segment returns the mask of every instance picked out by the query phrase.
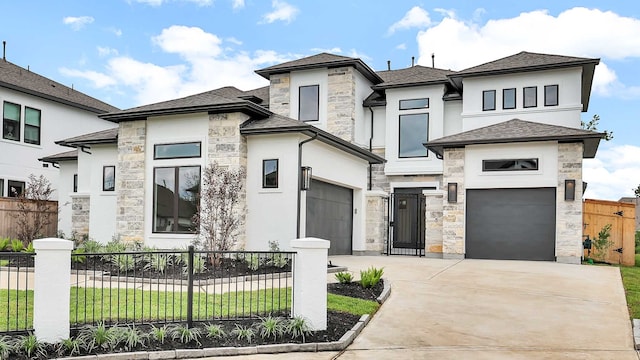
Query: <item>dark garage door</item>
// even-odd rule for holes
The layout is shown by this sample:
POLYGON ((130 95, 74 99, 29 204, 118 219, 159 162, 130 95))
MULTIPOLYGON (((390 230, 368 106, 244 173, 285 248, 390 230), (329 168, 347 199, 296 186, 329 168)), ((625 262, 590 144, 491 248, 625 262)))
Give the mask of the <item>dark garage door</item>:
POLYGON ((556 188, 536 188, 534 189, 493 189, 467 190, 466 229, 466 257, 478 259, 544 260, 555 260, 556 188))
POLYGON ((329 250, 329 255, 350 255, 352 252, 352 223, 353 201, 352 189, 346 188, 312 179, 311 188, 307 191, 306 198, 307 207, 306 212, 306 236, 325 239, 331 241, 331 246, 329 250))

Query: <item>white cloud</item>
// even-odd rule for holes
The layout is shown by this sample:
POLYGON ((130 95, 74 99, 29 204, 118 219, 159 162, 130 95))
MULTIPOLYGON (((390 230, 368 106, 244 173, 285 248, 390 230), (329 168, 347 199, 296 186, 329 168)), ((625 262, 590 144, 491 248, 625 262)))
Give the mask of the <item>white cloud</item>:
POLYGON ((406 50, 407 48, 406 44, 404 43, 402 43, 398 45, 397 44, 396 49, 401 50, 406 50))
POLYGON ((107 30, 112 33, 118 37, 122 36, 122 32, 123 33, 121 29, 110 27, 112 28, 108 28, 107 30))
POLYGON ((163 50, 168 53, 175 53, 185 58, 189 59, 201 57, 215 57, 222 52, 221 46, 222 40, 215 35, 206 32, 200 28, 175 25, 162 30, 161 34, 152 38, 153 43, 157 45, 163 50))
POLYGON ((94 22, 94 18, 90 16, 84 16, 76 17, 71 16, 67 17, 63 17, 63 23, 70 26, 72 30, 77 31, 81 29, 86 25, 94 22))
POLYGON ((232 0, 232 5, 233 9, 237 9, 244 8, 245 4, 245 1, 243 0, 232 0))
POLYGON ((234 37, 230 37, 226 39, 224 39, 228 42, 232 43, 236 45, 242 45, 243 43, 243 42, 239 40, 234 37))
MULTIPOLYGON (((171 0, 133 0, 133 1, 144 4, 154 7, 158 7, 170 1, 171 0)), ((214 0, 178 0, 180 1, 193 3, 199 6, 209 6, 213 5, 214 0)))
POLYGON ((315 48, 309 49, 312 51, 318 53, 326 52, 327 53, 338 54, 342 53, 342 52, 341 48, 337 47, 333 47, 335 48, 315 48))
POLYGON ((632 189, 636 188, 640 183, 640 147, 632 145, 624 145, 607 147, 605 144, 601 144, 595 159, 588 159, 584 160, 583 177, 584 181, 588 182, 588 187, 585 196, 586 198, 610 200, 616 201, 620 198, 626 196, 634 196, 632 189))
POLYGON ((422 7, 415 6, 406 13, 402 19, 392 25, 388 29, 387 34, 393 34, 395 31, 400 30, 414 28, 425 28, 431 24, 431 20, 427 11, 421 8, 422 7))
POLYGON ((351 49, 347 52, 346 56, 352 57, 355 58, 359 58, 364 61, 368 61, 372 59, 372 58, 364 53, 360 52, 355 49, 351 49))
POLYGON ((268 13, 264 15, 260 23, 272 23, 276 21, 282 21, 288 23, 295 19, 296 15, 299 13, 299 9, 283 1, 273 0, 272 5, 273 11, 268 13))
POLYGON ((118 50, 116 49, 111 48, 107 47, 102 47, 98 46, 97 48, 98 54, 100 57, 104 57, 112 55, 118 55, 118 50))
POLYGON ((115 79, 107 75, 94 71, 84 71, 72 69, 64 68, 60 68, 59 70, 64 76, 83 78, 88 80, 92 82, 97 87, 106 87, 115 85, 116 83, 115 79))

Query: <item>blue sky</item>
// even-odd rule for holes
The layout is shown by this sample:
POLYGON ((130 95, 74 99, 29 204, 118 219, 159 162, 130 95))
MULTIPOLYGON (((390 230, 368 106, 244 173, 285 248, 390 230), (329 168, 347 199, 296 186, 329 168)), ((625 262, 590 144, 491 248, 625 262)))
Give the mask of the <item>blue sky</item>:
POLYGON ((266 81, 253 73, 255 69, 324 51, 361 58, 376 70, 385 70, 389 59, 393 69, 409 66, 414 55, 418 64, 431 65, 431 53, 435 54, 435 67, 459 70, 523 51, 539 52, 599 58, 589 110, 582 117, 587 121, 595 114, 601 115, 600 129, 613 131, 614 139, 601 145, 596 159, 585 161, 584 178, 590 184, 585 197, 615 200, 622 196, 633 196, 631 189, 640 184, 640 80, 640 3, 633 1, 430 1, 405 1, 181 0, 68 0, 46 1, 23 0, 1 2, 0 40, 7 40, 7 60, 77 89, 121 108, 126 108, 192 94, 231 84, 244 90, 265 85, 266 81))

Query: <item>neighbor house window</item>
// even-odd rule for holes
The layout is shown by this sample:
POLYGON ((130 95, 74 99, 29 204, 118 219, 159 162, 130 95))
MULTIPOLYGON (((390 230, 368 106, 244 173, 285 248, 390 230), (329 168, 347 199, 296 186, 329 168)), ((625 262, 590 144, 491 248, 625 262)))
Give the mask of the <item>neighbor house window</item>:
POLYGON ((503 89, 503 109, 515 109, 516 107, 516 89, 514 88, 510 88, 508 89, 503 89))
POLYGON ((153 220, 153 232, 170 233, 195 233, 197 229, 193 219, 198 210, 198 203, 200 188, 200 166, 183 166, 181 167, 160 167, 154 168, 153 220))
POLYGON ((400 115, 399 120, 399 158, 420 157, 427 157, 427 149, 422 145, 428 141, 428 131, 429 113, 422 113, 420 114, 412 114, 400 115))
POLYGON ((559 102, 558 101, 558 85, 548 85, 544 87, 544 102, 545 106, 557 106, 559 102))
POLYGON ((78 186, 78 174, 74 174, 73 179, 73 191, 74 193, 77 192, 78 186))
POLYGON ((263 160, 263 179, 262 188, 278 188, 278 159, 269 159, 267 160, 263 160))
POLYGON ((115 166, 104 166, 103 169, 103 191, 114 191, 115 189, 115 166))
POLYGON ((421 98, 417 99, 399 100, 399 109, 401 110, 420 109, 425 108, 429 108, 429 98, 421 98))
POLYGON ((8 102, 4 102, 3 111, 3 139, 18 141, 20 141, 20 129, 21 107, 20 105, 8 102))
POLYGON ((187 143, 161 144, 154 145, 154 159, 164 159, 187 158, 193 158, 201 156, 201 142, 189 142, 187 143))
POLYGON ((25 186, 25 182, 19 181, 8 180, 7 184, 8 186, 8 196, 11 197, 18 197, 24 193, 25 186))
POLYGON ((311 85, 309 86, 303 86, 299 87, 299 109, 298 120, 303 121, 319 121, 319 85, 311 85))
POLYGON ((536 107, 537 105, 537 88, 538 87, 535 86, 531 87, 524 87, 523 92, 523 107, 525 108, 536 107))
POLYGON ((538 166, 539 166, 537 158, 533 158, 529 159, 510 159, 488 160, 483 160, 483 171, 521 171, 538 170, 538 166))
POLYGON ((4 197, 5 196, 4 191, 4 179, 0 179, 0 197, 4 197))
POLYGON ((496 108, 496 91, 494 90, 486 90, 488 91, 483 91, 483 111, 488 111, 495 110, 496 108))
POLYGON ((40 145, 41 131, 41 110, 35 109, 29 107, 25 107, 25 118, 24 141, 26 143, 40 145))

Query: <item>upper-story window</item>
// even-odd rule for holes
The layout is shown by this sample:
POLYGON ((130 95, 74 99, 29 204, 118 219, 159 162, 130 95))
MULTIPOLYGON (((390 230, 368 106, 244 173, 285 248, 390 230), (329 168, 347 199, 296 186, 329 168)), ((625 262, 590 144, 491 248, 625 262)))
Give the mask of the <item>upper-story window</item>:
POLYGON ((404 114, 399 117, 399 158, 426 157, 428 154, 427 149, 422 145, 428 141, 428 133, 429 113, 421 113, 419 114, 404 114))
POLYGON ((263 161, 263 179, 262 188, 278 188, 278 159, 268 159, 263 161))
POLYGON ((114 191, 115 189, 115 166, 104 166, 103 169, 103 186, 102 190, 105 191, 114 191))
POLYGON ((503 100, 502 98, 503 105, 503 109, 515 109, 516 107, 516 89, 514 88, 511 88, 507 89, 503 89, 503 100))
POLYGON ((40 145, 41 133, 41 112, 40 110, 28 107, 25 106, 25 119, 24 142, 27 143, 40 145))
POLYGON ((425 108, 429 108, 429 98, 421 98, 417 99, 399 100, 399 109, 401 110, 420 109, 425 108))
POLYGON ((4 193, 4 179, 0 179, 0 197, 4 197, 5 196, 4 193))
POLYGON ((188 158, 196 158, 201 157, 201 142, 189 142, 187 143, 157 144, 154 145, 154 159, 165 159, 188 158))
POLYGON ((523 107, 525 108, 536 107, 537 105, 537 89, 536 85, 531 87, 524 87, 523 92, 523 107))
POLYGON ((510 159, 488 160, 483 160, 482 167, 483 171, 523 171, 538 170, 538 158, 531 158, 529 159, 510 159))
POLYGON ((495 110, 496 108, 496 91, 494 90, 487 90, 483 91, 483 111, 488 111, 495 110))
POLYGON ((20 129, 21 107, 20 105, 4 101, 3 110, 3 139, 11 140, 16 141, 20 141, 20 129))
POLYGON ((319 121, 319 85, 310 85, 308 86, 299 86, 299 109, 298 120, 303 121, 319 121))
POLYGON ((548 85, 544 87, 544 105, 547 106, 557 106, 559 102, 558 101, 558 85, 548 85))

